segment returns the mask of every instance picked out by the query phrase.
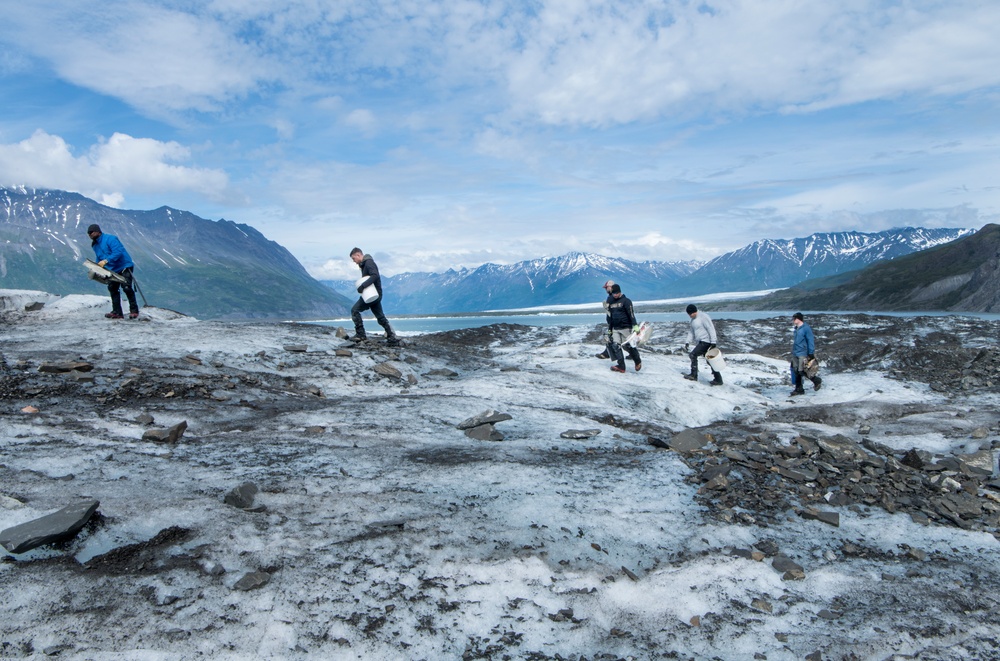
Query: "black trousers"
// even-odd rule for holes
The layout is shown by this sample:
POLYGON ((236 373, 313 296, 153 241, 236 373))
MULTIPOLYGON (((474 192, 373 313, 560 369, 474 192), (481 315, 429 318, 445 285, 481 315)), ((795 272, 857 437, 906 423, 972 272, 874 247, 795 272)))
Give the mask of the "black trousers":
POLYGON ((130 312, 137 313, 139 310, 133 286, 133 267, 129 267, 118 273, 128 281, 124 284, 113 282, 109 283, 108 286, 112 304, 112 312, 122 315, 122 310, 120 290, 124 289, 129 304, 130 312))
MULTIPOLYGON (((691 365, 691 374, 696 375, 698 374, 698 358, 705 355, 711 346, 710 342, 700 341, 689 354, 691 365)), ((708 364, 713 375, 719 374, 708 364)))
POLYGON ((363 299, 359 298, 352 308, 352 318, 355 328, 356 334, 362 337, 366 336, 363 320, 361 315, 362 311, 371 310, 378 324, 385 330, 387 338, 393 338, 394 334, 383 311, 381 302, 382 298, 381 296, 371 303, 365 303, 363 299))

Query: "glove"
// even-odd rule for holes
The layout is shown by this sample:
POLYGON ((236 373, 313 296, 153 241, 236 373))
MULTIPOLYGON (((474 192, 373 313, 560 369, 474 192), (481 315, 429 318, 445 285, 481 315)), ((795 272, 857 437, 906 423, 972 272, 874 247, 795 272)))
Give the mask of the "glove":
POLYGON ((814 361, 815 359, 815 355, 813 354, 809 354, 807 358, 808 358, 809 361, 814 361))
POLYGON ((709 349, 713 349, 716 348, 717 345, 714 343, 710 343, 709 345, 709 349))
POLYGON ((640 327, 639 325, 635 325, 631 328, 634 333, 638 333, 640 329, 640 327))

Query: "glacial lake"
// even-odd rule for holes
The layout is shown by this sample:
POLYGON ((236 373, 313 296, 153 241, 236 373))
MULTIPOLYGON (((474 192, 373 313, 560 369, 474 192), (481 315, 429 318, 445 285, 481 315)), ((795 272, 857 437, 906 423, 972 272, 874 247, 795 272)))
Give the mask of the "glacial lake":
MULTIPOLYGON (((428 333, 478 327, 501 323, 534 326, 594 326, 605 323, 604 312, 571 313, 567 312, 487 313, 476 315, 434 316, 394 316, 387 310, 387 315, 394 330, 409 334, 428 333)), ((827 314, 836 315, 865 314, 902 317, 925 316, 959 316, 990 320, 1000 320, 1000 314, 993 313, 909 312, 803 311, 806 316, 827 314)), ((707 305, 703 307, 713 319, 748 320, 778 317, 791 317, 791 311, 714 311, 707 305)), ((635 312, 640 321, 661 322, 687 322, 688 316, 682 312, 661 312, 643 313, 640 308, 635 312)), ((348 331, 353 331, 353 323, 349 317, 337 319, 313 321, 307 323, 330 326, 344 326, 348 331)), ((370 313, 366 311, 363 316, 368 333, 378 333, 382 331, 370 313)))

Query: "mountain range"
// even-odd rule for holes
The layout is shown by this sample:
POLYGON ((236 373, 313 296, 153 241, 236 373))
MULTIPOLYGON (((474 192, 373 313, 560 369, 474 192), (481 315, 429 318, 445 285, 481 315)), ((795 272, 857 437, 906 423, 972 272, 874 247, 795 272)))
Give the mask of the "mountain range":
MULTIPOLYGON (((552 258, 531 260, 508 265, 486 264, 474 269, 449 270, 442 273, 406 273, 382 278, 388 309, 399 314, 458 313, 591 303, 604 299, 601 285, 609 278, 621 284, 626 294, 634 300, 654 300, 728 292, 753 291, 788 287, 810 278, 856 270, 881 260, 891 259, 937 246, 970 234, 975 230, 955 228, 931 229, 910 227, 874 233, 851 232, 821 233, 790 240, 761 240, 707 262, 638 262, 578 252, 552 258)), ((322 281, 347 296, 355 296, 353 281, 322 281)))
POLYGON ((972 229, 939 228, 935 229, 906 227, 874 233, 851 231, 813 234, 806 237, 785 240, 771 239, 759 240, 739 249, 714 258, 692 274, 671 284, 670 295, 676 297, 720 292, 753 291, 789 287, 805 280, 857 270, 879 261, 892 259, 945 244, 973 233, 972 229))
MULTIPOLYGON (((86 279, 81 261, 94 257, 85 230, 90 223, 98 223, 105 232, 119 236, 136 263, 136 277, 149 303, 205 318, 252 318, 309 319, 345 316, 356 297, 352 281, 315 281, 287 250, 250 226, 226 220, 210 221, 187 212, 165 207, 149 211, 130 211, 107 207, 76 193, 14 187, 0 189, 0 287, 14 289, 38 289, 60 294, 101 292, 104 288, 86 279)), ((593 304, 605 298, 601 286, 608 278, 620 283, 630 299, 642 301, 787 287, 818 276, 840 277, 845 273, 954 241, 973 232, 967 229, 900 228, 876 233, 847 232, 819 233, 800 239, 759 241, 706 262, 635 261, 578 252, 508 265, 491 264, 439 273, 405 273, 384 278, 387 314, 465 313, 559 305, 593 304)), ((979 280, 970 270, 954 270, 945 262, 934 272, 955 278, 951 293, 979 280)), ((970 303, 969 297, 952 300, 931 295, 946 286, 939 278, 920 300, 952 305, 970 303)), ((889 294, 885 288, 873 288, 865 299, 872 309, 892 309, 879 304, 876 297, 889 294)), ((810 286, 812 301, 843 280, 833 280, 810 286)))
POLYGON ((58 294, 99 293, 107 289, 87 279, 82 261, 95 258, 85 229, 94 222, 105 232, 119 237, 136 264, 135 276, 149 304, 205 318, 311 318, 341 316, 348 310, 352 302, 316 281, 287 250, 252 227, 225 220, 211 221, 184 211, 163 207, 148 212, 113 209, 76 193, 15 187, 0 189, 0 274, 4 288, 42 290, 58 294))
MULTIPOLYGON (((531 260, 509 265, 488 263, 473 269, 450 270, 439 273, 405 273, 393 276, 383 276, 383 288, 392 311, 403 314, 470 312, 589 302, 604 299, 602 284, 609 279, 627 284, 629 296, 635 298, 656 297, 665 284, 692 273, 701 265, 697 262, 637 262, 591 254, 573 252, 557 257, 531 260)), ((354 294, 354 281, 322 281, 327 285, 347 295, 354 294)))
POLYGON ((941 246, 874 264, 861 270, 810 280, 755 301, 752 306, 758 309, 925 311, 1000 312, 1000 224, 988 224, 977 232, 941 246))

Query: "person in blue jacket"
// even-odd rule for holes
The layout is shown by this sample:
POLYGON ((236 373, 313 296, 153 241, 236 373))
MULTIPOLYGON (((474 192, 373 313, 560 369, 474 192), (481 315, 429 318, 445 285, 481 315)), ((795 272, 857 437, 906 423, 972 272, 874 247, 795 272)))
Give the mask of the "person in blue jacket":
MULTIPOLYGON (((807 367, 810 361, 815 360, 815 340, 813 332, 810 326, 804 322, 804 317, 801 312, 795 312, 793 316, 794 332, 792 354, 792 371, 795 375, 794 384, 794 389, 791 393, 792 397, 805 394, 804 387, 804 380, 807 376, 807 367)), ((813 384, 814 390, 819 390, 823 380, 817 375, 809 378, 813 384)))
POLYGON ((124 277, 127 283, 110 282, 108 286, 112 304, 112 311, 104 315, 110 319, 124 319, 119 290, 124 289, 130 307, 129 318, 136 319, 139 315, 139 310, 133 286, 133 274, 134 264, 130 256, 117 236, 103 233, 98 224, 91 224, 87 230, 99 265, 124 277))

